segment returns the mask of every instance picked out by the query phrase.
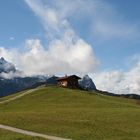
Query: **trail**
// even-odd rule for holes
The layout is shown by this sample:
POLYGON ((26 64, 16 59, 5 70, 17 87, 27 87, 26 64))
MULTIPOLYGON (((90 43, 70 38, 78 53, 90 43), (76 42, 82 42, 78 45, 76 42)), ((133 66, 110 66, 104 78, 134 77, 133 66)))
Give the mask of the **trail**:
POLYGON ((0 129, 4 129, 10 131, 22 134, 30 136, 39 137, 51 140, 70 140, 72 139, 67 139, 59 137, 47 135, 35 132, 21 129, 9 126, 1 124, 0 125, 0 129))
POLYGON ((34 89, 31 89, 16 96, 10 98, 6 100, 0 101, 0 104, 9 103, 7 102, 13 101, 22 97, 33 92, 34 91, 38 89, 38 88, 34 89))

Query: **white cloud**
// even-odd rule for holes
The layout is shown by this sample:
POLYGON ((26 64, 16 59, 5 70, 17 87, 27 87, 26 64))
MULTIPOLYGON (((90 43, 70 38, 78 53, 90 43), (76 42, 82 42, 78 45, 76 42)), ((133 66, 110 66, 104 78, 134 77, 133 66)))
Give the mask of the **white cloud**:
POLYGON ((23 72, 18 71, 14 72, 4 73, 5 72, 0 73, 0 77, 4 78, 5 79, 11 79, 17 77, 25 77, 26 76, 23 72))
POLYGON ((43 24, 47 32, 47 34, 50 29, 52 29, 52 31, 56 31, 56 34, 59 33, 63 34, 62 30, 70 26, 69 22, 70 18, 71 20, 75 20, 77 22, 77 26, 84 23, 85 28, 91 32, 91 34, 94 38, 97 37, 101 39, 99 40, 106 39, 114 38, 133 39, 138 38, 140 34, 139 33, 139 28, 137 24, 132 22, 130 23, 128 22, 127 17, 118 11, 119 10, 112 5, 105 1, 101 0, 71 0, 67 0, 59 1, 58 3, 58 0, 44 1, 36 0, 38 1, 30 0, 25 0, 26 2, 29 6, 36 14, 36 15, 40 17, 43 24), (88 21, 85 25, 85 21, 82 20, 86 20, 88 21))
POLYGON ((98 62, 94 56, 93 57, 93 52, 91 46, 89 45, 81 39, 79 39, 75 42, 69 42, 69 43, 65 40, 55 40, 51 41, 47 50, 41 43, 40 40, 36 39, 28 39, 25 44, 25 48, 23 48, 24 52, 12 51, 11 49, 10 51, 3 48, 0 48, 0 56, 2 56, 11 62, 15 62, 16 66, 24 71, 27 75, 46 74, 70 74, 74 73, 83 74, 90 72, 94 70, 98 64, 98 62))
POLYGON ((137 59, 137 62, 135 59, 135 63, 134 63, 132 68, 129 70, 125 72, 124 72, 117 70, 104 72, 96 73, 93 77, 93 75, 91 76, 95 79, 95 83, 98 89, 108 91, 119 94, 127 94, 132 93, 139 94, 140 96, 140 78, 139 74, 140 70, 140 59, 137 59))
MULTIPOLYGON (((47 3, 42 3, 46 1, 37 0, 39 1, 29 0, 25 0, 25 1, 32 10, 40 19, 46 31, 47 37, 51 38, 52 39, 56 38, 54 37, 59 37, 64 35, 67 31, 67 30, 70 31, 68 30, 73 30, 73 29, 69 27, 69 21, 68 23, 67 18, 66 16, 62 16, 61 11, 60 13, 60 9, 56 9, 55 5, 50 5, 47 3)), ((57 5, 58 3, 59 2, 54 3, 57 5)))
MULTIPOLYGON (((63 9, 59 4, 65 4, 62 2, 58 3, 57 1, 54 5, 50 5, 44 1, 38 0, 39 1, 29 0, 25 0, 25 1, 32 10, 40 19, 43 25, 47 35, 50 39, 49 46, 42 46, 39 40, 28 40, 27 43, 30 48, 29 52, 23 54, 24 61, 23 62, 23 66, 24 70, 29 72, 30 73, 40 73, 45 72, 49 74, 56 73, 82 73, 80 74, 87 73, 93 71, 97 67, 98 63, 97 59, 95 57, 91 46, 85 41, 79 37, 77 35, 71 26, 68 20, 68 16, 69 16, 68 12, 64 13, 63 9), (38 66, 34 65, 35 62, 38 66), (82 64, 83 65, 85 66, 81 68, 82 64)), ((64 10, 66 11, 65 7, 64 10)), ((22 62, 23 58, 21 61, 22 62)))
POLYGON ((48 49, 46 51, 44 48, 40 43, 39 40, 28 40, 27 43, 28 46, 31 47, 30 51, 24 54, 22 58, 24 71, 31 73, 43 74, 45 73, 49 74, 62 73, 60 74, 69 73, 86 73, 90 71, 93 71, 97 65, 97 63, 96 59, 93 55, 91 47, 81 39, 80 39, 75 42, 76 43, 69 42, 69 43, 62 40, 55 40, 51 42, 48 49), (85 66, 81 68, 82 65, 84 65, 85 66))
POLYGON ((3 57, 11 62, 13 62, 13 58, 16 57, 16 53, 14 49, 5 49, 4 47, 0 46, 0 57, 3 57))

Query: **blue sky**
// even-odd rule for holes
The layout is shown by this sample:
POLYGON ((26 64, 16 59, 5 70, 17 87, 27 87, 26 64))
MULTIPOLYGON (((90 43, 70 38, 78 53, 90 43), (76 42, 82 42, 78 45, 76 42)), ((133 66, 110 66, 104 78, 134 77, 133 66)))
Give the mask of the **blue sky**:
MULTIPOLYGON (((120 36, 107 37, 107 38, 99 34, 96 35, 96 31, 95 33, 91 33, 91 29, 87 26, 91 26, 88 24, 92 24, 88 16, 86 21, 86 17, 83 16, 80 22, 80 25, 78 20, 72 17, 70 20, 71 20, 71 24, 74 28, 79 36, 83 38, 93 46, 95 55, 100 59, 101 66, 100 64, 101 69, 114 69, 119 68, 123 70, 126 70, 127 66, 127 62, 128 58, 133 57, 133 55, 139 55, 140 49, 139 45, 140 43, 139 39, 140 35, 139 35, 135 37, 135 32, 134 34, 130 34, 130 38, 120 36)), ((21 45, 24 41, 25 39, 30 38, 40 38, 42 42, 47 43, 47 39, 44 35, 44 30, 39 20, 35 15, 29 8, 24 1, 14 0, 15 1, 5 0, 1 0, 0 9, 0 17, 1 21, 0 26, 0 45, 6 47, 17 47, 21 45), (11 38, 13 37, 14 39, 11 38)), ((140 10, 139 6, 140 2, 139 0, 129 0, 125 1, 119 0, 106 0, 105 2, 110 5, 117 14, 116 17, 112 17, 117 21, 120 18, 122 18, 123 23, 119 23, 120 22, 119 20, 118 24, 130 24, 130 26, 136 25, 138 30, 138 34, 139 34, 140 20, 139 16, 140 10)), ((102 12, 106 12, 104 8, 101 13, 102 15, 102 12)), ((93 12, 92 10, 91 13, 93 12)), ((110 20, 112 19, 107 19, 110 20)))
MULTIPOLYGON (((15 1, 7 0, 0 0, 0 48, 1 46, 0 55, 13 62, 17 67, 26 71, 33 71, 41 72, 47 69, 46 73, 51 71, 56 72, 51 69, 55 69, 66 73, 65 67, 68 67, 69 71, 68 73, 96 73, 100 72, 101 74, 106 73, 101 77, 103 77, 111 71, 114 75, 114 71, 121 72, 125 75, 139 68, 140 50, 140 18, 139 16, 140 10, 139 6, 140 2, 139 0, 86 0, 88 1, 80 0, 64 0, 60 1, 54 0, 13 0, 15 1), (34 62, 38 62, 42 61, 40 68, 30 67, 34 62), (57 53, 64 54, 64 61, 60 59, 57 53), (28 65, 26 59, 33 60, 28 65), (81 70, 80 65, 84 65, 86 67, 81 70), (22 56, 22 58, 13 58, 22 56), (42 65, 47 62, 46 66, 42 65), (71 57, 71 61, 67 57, 71 57)), ((102 82, 97 80, 97 84, 102 82)))
POLYGON ((43 34, 43 29, 40 23, 36 18, 34 15, 27 6, 23 0, 19 1, 20 0, 9 1, 11 0, 1 0, 0 9, 0 17, 1 21, 0 28, 0 45, 7 47, 16 47, 22 43, 25 39, 39 36, 39 34, 43 34), (14 37, 15 38, 14 40, 10 40, 10 37, 14 37))

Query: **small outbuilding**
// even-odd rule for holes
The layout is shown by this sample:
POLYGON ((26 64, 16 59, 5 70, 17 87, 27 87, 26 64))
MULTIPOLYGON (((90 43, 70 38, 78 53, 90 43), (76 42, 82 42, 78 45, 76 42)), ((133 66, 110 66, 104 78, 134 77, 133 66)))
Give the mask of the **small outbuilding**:
POLYGON ((57 79, 57 81, 58 85, 62 87, 75 88, 79 88, 78 80, 81 79, 81 78, 75 75, 66 76, 68 75, 64 76, 66 77, 61 77, 57 79))

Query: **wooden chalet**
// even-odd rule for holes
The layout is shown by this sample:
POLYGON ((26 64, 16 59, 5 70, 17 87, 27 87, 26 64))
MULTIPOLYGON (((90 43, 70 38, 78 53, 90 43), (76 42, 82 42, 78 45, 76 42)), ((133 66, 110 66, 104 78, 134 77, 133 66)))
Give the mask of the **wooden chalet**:
POLYGON ((81 78, 75 75, 66 76, 68 75, 64 76, 66 77, 61 77, 57 79, 57 81, 58 85, 62 87, 75 88, 79 88, 78 80, 81 79, 81 78))

